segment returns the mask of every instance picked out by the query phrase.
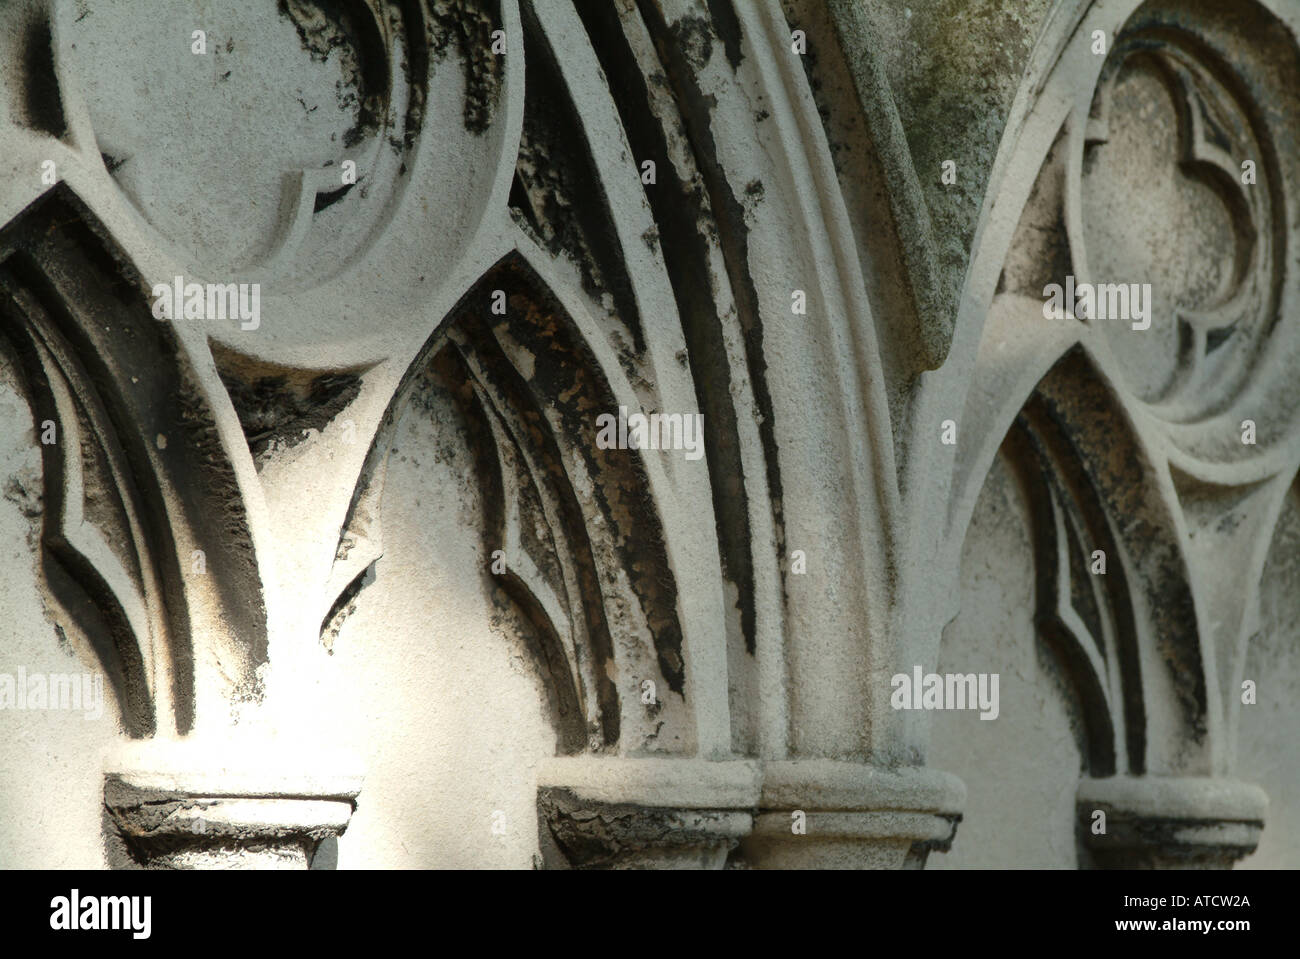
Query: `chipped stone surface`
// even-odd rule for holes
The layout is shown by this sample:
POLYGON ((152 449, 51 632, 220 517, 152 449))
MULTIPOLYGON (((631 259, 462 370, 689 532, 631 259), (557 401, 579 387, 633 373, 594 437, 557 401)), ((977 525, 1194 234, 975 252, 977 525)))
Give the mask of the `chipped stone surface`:
POLYGON ((1095 2, 716 0, 554 3, 537 0, 233 0, 225 4, 13 0, 0 5, 0 597, 0 866, 223 867, 795 868, 1296 866, 1300 756, 1284 734, 1299 722, 1295 476, 1300 462, 1300 120, 1300 14, 1285 0, 1099 0, 1095 2), (900 708, 893 681, 917 671, 1000 677, 998 713, 900 708), (98 709, 7 700, 6 679, 37 674, 101 680, 98 709), (665 448, 628 448, 629 416, 655 416, 665 448), (1110 298, 1044 312, 1053 285, 1110 298), (1114 831, 1087 829, 1102 808, 1114 831))

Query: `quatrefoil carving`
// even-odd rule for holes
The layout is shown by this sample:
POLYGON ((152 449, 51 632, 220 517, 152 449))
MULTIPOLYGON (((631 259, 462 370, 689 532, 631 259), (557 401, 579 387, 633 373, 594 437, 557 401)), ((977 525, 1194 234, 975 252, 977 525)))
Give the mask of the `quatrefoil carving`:
POLYGON ((1151 29, 1124 36, 1111 53, 1097 86, 1085 136, 1080 222, 1072 239, 1076 273, 1095 283, 1151 283, 1152 328, 1137 335, 1123 322, 1103 325, 1130 389, 1159 416, 1173 423, 1198 422, 1227 408, 1246 386, 1277 317, 1281 279, 1277 261, 1281 244, 1275 213, 1278 172, 1266 137, 1257 131, 1252 108, 1235 89, 1225 67, 1172 32, 1151 29), (1156 225, 1134 229, 1133 222, 1156 225))

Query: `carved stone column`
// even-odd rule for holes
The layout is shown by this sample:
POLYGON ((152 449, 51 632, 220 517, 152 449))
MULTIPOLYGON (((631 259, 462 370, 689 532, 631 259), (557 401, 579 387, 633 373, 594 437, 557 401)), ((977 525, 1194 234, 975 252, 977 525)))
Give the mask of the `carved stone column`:
POLYGON ((1139 778, 1117 777, 1108 779, 1084 779, 1078 788, 1077 803, 1082 850, 1095 868, 1156 869, 1231 868, 1235 861, 1255 851, 1263 827, 1269 799, 1259 786, 1218 778, 1139 778))

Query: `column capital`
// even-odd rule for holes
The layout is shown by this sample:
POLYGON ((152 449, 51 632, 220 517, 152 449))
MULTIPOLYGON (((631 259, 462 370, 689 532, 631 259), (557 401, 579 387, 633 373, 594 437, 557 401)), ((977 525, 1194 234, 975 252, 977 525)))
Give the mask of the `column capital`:
POLYGON ((707 761, 660 759, 577 758, 548 761, 539 773, 539 831, 553 855, 578 868, 720 868, 727 864, 757 868, 893 868, 922 866, 930 850, 949 847, 966 797, 963 783, 949 773, 916 767, 886 768, 831 760, 761 761, 753 760, 707 761))
POLYGON ((322 774, 319 770, 339 767, 338 756, 310 758, 311 750, 238 750, 186 742, 150 742, 134 744, 110 757, 105 776, 106 829, 119 834, 132 861, 147 868, 280 869, 307 868, 321 842, 342 835, 355 808, 363 777, 357 772, 322 774))
POLYGON ((1254 851, 1262 831, 1269 799, 1260 786, 1213 777, 1147 777, 1083 778, 1077 790, 1077 809, 1084 856, 1094 868, 1231 868, 1234 862, 1254 851), (1102 822, 1096 813, 1104 813, 1104 832, 1096 831, 1102 822))
POLYGON ((669 869, 674 868, 722 868, 742 837, 750 832, 760 791, 760 767, 757 762, 742 760, 712 762, 693 759, 630 759, 584 757, 556 759, 543 764, 538 777, 539 833, 548 866, 583 868, 669 869))
POLYGON ((742 844, 742 855, 755 868, 793 868, 878 869, 922 868, 931 849, 948 850, 953 839, 965 800, 965 785, 955 776, 939 770, 911 766, 891 767, 821 759, 767 762, 765 766, 760 810, 752 835, 742 844))

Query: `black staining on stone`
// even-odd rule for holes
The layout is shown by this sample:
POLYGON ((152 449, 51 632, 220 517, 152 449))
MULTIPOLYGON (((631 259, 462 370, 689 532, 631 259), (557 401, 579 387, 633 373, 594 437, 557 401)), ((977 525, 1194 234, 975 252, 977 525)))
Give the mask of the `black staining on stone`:
POLYGON ((1215 526, 1215 532, 1221 535, 1230 533, 1236 530, 1243 522, 1247 516, 1242 512, 1237 510, 1233 510, 1220 518, 1215 526))
MULTIPOLYGON (((538 294, 531 319, 533 330, 520 329, 517 339, 547 348, 537 349, 532 388, 547 398, 573 397, 561 410, 565 435, 586 439, 581 449, 592 475, 602 478, 592 491, 617 535, 618 563, 638 597, 656 650, 660 671, 670 690, 684 696, 684 668, 681 629, 677 619, 677 590, 659 527, 658 512, 649 491, 649 482, 641 459, 620 450, 599 450, 594 443, 594 413, 617 408, 610 389, 596 374, 599 367, 558 303, 550 295, 538 294)), ((529 286, 538 290, 541 283, 532 277, 529 286)))
POLYGON ((313 206, 313 213, 319 213, 342 200, 353 188, 354 184, 346 184, 335 190, 324 192, 318 192, 315 198, 313 206))
MULTIPOLYGON (((1061 644, 1050 631, 1040 630, 1033 645, 1036 674, 1046 697, 1054 698, 1063 708, 1070 740, 1078 755, 1077 773, 1081 776, 1105 777, 1119 772, 1117 763, 1099 764, 1097 759, 1100 752, 1089 730, 1091 726, 1099 726, 1095 715, 1089 715, 1089 706, 1077 681, 1079 663, 1063 654, 1061 644), (1111 772, 1090 771, 1110 768, 1111 772)), ((1113 723, 1106 726, 1111 736, 1104 751, 1113 755, 1117 741, 1114 737, 1113 723)))
MULTIPOLYGON (((650 98, 646 80, 627 41, 616 10, 605 4, 582 4, 577 7, 604 72, 634 155, 655 161, 658 173, 658 187, 646 193, 655 218, 657 236, 680 316, 699 410, 704 414, 705 444, 724 576, 737 587, 741 630, 748 652, 754 653, 756 624, 748 500, 736 431, 736 418, 725 338, 712 292, 714 287, 708 246, 709 196, 696 184, 682 183, 669 156, 667 135, 647 106, 650 98)), ((650 80, 668 86, 669 80, 663 73, 655 73, 650 80)))
POLYGON ((764 186, 760 180, 753 180, 746 185, 745 192, 745 196, 749 199, 755 202, 761 201, 765 194, 764 186))
POLYGON ((684 664, 675 584, 642 460, 624 450, 603 451, 595 448, 595 416, 614 405, 595 358, 555 299, 528 267, 514 257, 490 271, 456 306, 409 371, 385 417, 356 493, 341 544, 345 546, 363 495, 391 448, 391 433, 403 408, 438 408, 444 426, 448 407, 457 410, 454 429, 466 439, 472 460, 465 467, 482 525, 481 549, 486 592, 495 609, 491 628, 523 642, 543 684, 560 754, 609 751, 622 745, 623 715, 618 683, 622 652, 646 643, 656 659, 663 688, 684 696, 684 664), (504 548, 505 522, 513 514, 515 545, 535 567, 524 578, 507 560, 505 570, 492 570, 493 551, 504 548), (494 289, 508 290, 508 312, 502 318, 487 309, 494 289), (558 624, 533 589, 544 587, 559 605, 558 624), (559 634, 568 629, 581 647, 572 658, 559 634), (575 487, 571 469, 594 478, 593 489, 575 487))
POLYGON ((1099 836, 1092 832, 1094 810, 1091 805, 1079 805, 1075 833, 1079 869, 1176 869, 1180 870, 1203 869, 1228 870, 1240 859, 1253 853, 1257 847, 1255 842, 1240 845, 1200 842, 1196 837, 1217 834, 1227 825, 1262 830, 1265 824, 1259 820, 1222 820, 1145 816, 1102 802, 1095 807, 1106 815, 1106 832, 1099 836))
MULTIPOLYGON (((112 524, 102 534, 130 554, 125 567, 144 603, 155 603, 174 667, 176 722, 183 733, 192 727, 194 715, 192 603, 219 611, 224 632, 205 636, 233 688, 246 687, 267 657, 265 616, 257 564, 238 485, 207 402, 169 326, 153 320, 143 281, 81 201, 64 185, 45 194, 0 235, 0 270, 5 288, 3 328, 21 354, 27 345, 26 378, 37 403, 48 402, 39 419, 61 419, 49 395, 48 373, 30 343, 38 335, 76 398, 83 444, 98 446, 103 455, 86 461, 103 490, 88 501, 98 521, 112 524), (205 575, 190 575, 189 557, 177 554, 177 533, 205 554, 205 575), (127 525, 120 515, 128 508, 138 526, 127 525), (157 584, 157 593, 145 588, 145 579, 157 584)), ((61 513, 63 450, 44 446, 47 510, 43 562, 60 623, 97 620, 86 637, 108 637, 114 651, 97 648, 132 735, 147 735, 155 724, 140 657, 152 639, 135 635, 113 591, 77 550, 63 540, 54 518, 61 513)))
POLYGON ((599 373, 599 365, 561 306, 526 265, 513 258, 490 273, 479 285, 477 301, 455 325, 454 340, 479 368, 480 388, 495 399, 493 408, 521 448, 528 451, 530 482, 553 503, 579 586, 569 602, 579 605, 592 651, 605 745, 617 743, 621 719, 615 682, 615 649, 638 641, 634 631, 648 630, 660 674, 669 690, 684 697, 684 665, 681 626, 677 617, 677 587, 667 556, 658 514, 641 457, 624 450, 601 450, 595 445, 597 414, 618 409, 611 390, 599 373), (482 305, 491 289, 512 290, 506 317, 488 317, 495 326, 487 328, 482 305), (579 456, 585 472, 594 479, 586 505, 579 502, 565 462, 579 456), (526 378, 505 355, 502 344, 507 341, 529 351, 531 368, 526 378), (603 519, 594 526, 588 517, 593 510, 603 519), (629 595, 634 598, 636 612, 626 607, 629 595), (565 437, 566 449, 562 451, 556 438, 565 437))
POLYGON ((714 30, 721 39, 726 57, 733 71, 738 69, 743 59, 742 44, 742 33, 732 0, 706 0, 714 30))
POLYGON ((3 497, 16 505, 23 516, 28 519, 39 519, 43 513, 42 496, 39 484, 39 477, 30 476, 14 473, 9 476, 4 486, 3 497))
MULTIPOLYGON (((836 89, 852 85, 834 32, 822 18, 833 19, 827 10, 809 19, 802 14, 813 12, 800 10, 788 2, 782 3, 788 25, 805 31, 807 43, 804 53, 795 54, 788 45, 780 52, 793 56, 799 63, 809 87, 829 148, 833 167, 840 178, 860 178, 864 173, 854 171, 855 145, 843 139, 850 131, 834 121, 844 121, 849 118, 834 106, 837 102, 836 89), (824 56, 819 56, 828 46, 832 52, 824 56)), ((889 178, 874 169, 868 176, 889 183, 889 178)), ((756 121, 767 120, 770 115, 767 109, 761 109, 756 115, 756 121)))
MULTIPOLYGON (((213 494, 206 499, 215 500, 210 511, 203 517, 205 525, 220 532, 221 550, 241 555, 240 565, 256 568, 256 559, 242 504, 243 499, 234 471, 214 422, 210 406, 193 374, 186 372, 179 380, 172 395, 176 408, 176 418, 181 427, 176 442, 169 443, 166 451, 188 444, 188 457, 199 470, 203 479, 195 484, 207 487, 213 494)), ((212 566, 211 554, 207 565, 212 566)), ((260 595, 254 591, 250 596, 260 595)))
MULTIPOLYGON (((902 867, 903 870, 920 870, 924 869, 931 853, 936 852, 946 853, 950 851, 958 828, 963 819, 961 814, 940 817, 949 821, 951 829, 947 836, 939 839, 914 841, 909 848, 908 854, 902 867)), ((924 760, 918 759, 916 764, 924 766, 924 760)))
POLYGON ((106 863, 110 869, 120 871, 145 869, 146 865, 143 855, 133 848, 124 829, 114 816, 107 805, 101 805, 101 834, 103 838, 106 863))
MULTIPOLYGON (((676 53, 688 69, 693 72, 703 71, 712 59, 714 35, 707 18, 699 16, 684 16, 674 24, 672 32, 676 45, 676 53)), ((665 66, 671 71, 674 66, 665 60, 665 66)), ((655 16, 662 17, 656 9, 655 16)), ((648 26, 651 18, 646 17, 648 26)), ((658 26, 663 26, 662 19, 658 26)), ((644 17, 645 11, 643 7, 642 12, 644 17)))
POLYGON ((303 48, 309 52, 316 61, 325 62, 336 49, 345 56, 351 51, 352 41, 349 35, 353 15, 342 0, 277 0, 281 14, 291 20, 298 32, 303 48))
MULTIPOLYGON (((388 6, 388 27, 390 31, 398 32, 405 38, 404 52, 390 73, 400 70, 406 81, 409 100, 406 113, 404 133, 399 145, 403 153, 413 148, 417 136, 423 125, 427 103, 427 86, 430 74, 430 53, 423 10, 423 0, 404 0, 400 3, 387 0, 388 6)), ((398 176, 406 174, 406 164, 404 158, 398 176)))
POLYGON ((726 811, 692 810, 685 814, 681 810, 591 801, 580 797, 571 790, 557 787, 545 787, 538 791, 538 830, 541 855, 546 869, 600 869, 619 868, 636 861, 648 851, 663 849, 680 849, 696 844, 706 848, 717 847, 722 854, 737 845, 738 840, 720 835, 715 825, 731 814, 726 811))
MULTIPOLYGON (((522 456, 498 450, 490 418, 500 416, 487 408, 459 346, 448 344, 434 356, 410 401, 423 404, 428 393, 431 404, 446 396, 458 413, 461 431, 470 448, 474 481, 483 514, 480 547, 487 593, 496 611, 491 625, 509 637, 522 641, 538 669, 559 755, 580 754, 589 744, 587 723, 564 648, 554 623, 528 585, 507 565, 504 572, 495 572, 489 559, 502 544, 507 515, 502 470, 513 469, 523 502, 518 507, 532 521, 521 524, 522 546, 570 614, 553 534, 539 540, 537 530, 548 530, 541 505, 542 493, 526 469, 520 469, 522 456)), ((617 740, 618 718, 615 713, 611 739, 602 733, 603 725, 593 732, 612 743, 617 740)))
MULTIPOLYGON (((267 822, 241 822, 239 817, 228 817, 223 807, 241 800, 223 795, 201 795, 179 788, 142 786, 119 774, 111 773, 105 777, 102 796, 101 827, 107 861, 111 868, 130 870, 193 868, 199 863, 227 863, 239 860, 250 851, 279 860, 285 867, 311 862, 311 868, 326 868, 317 858, 337 856, 337 849, 326 849, 333 837, 318 821, 282 822, 272 828, 267 822)), ((331 799, 356 809, 352 798, 339 796, 331 799)))
MULTIPOLYGON (((795 54, 787 45, 786 50, 798 60, 814 97, 824 128, 828 129, 829 109, 823 102, 823 98, 819 95, 822 90, 821 71, 817 68, 818 60, 818 44, 813 37, 808 37, 808 42, 803 53, 795 54)), ((800 22, 798 12, 788 0, 783 0, 782 5, 786 20, 791 26, 806 27, 811 25, 800 22)))
MULTIPOLYGON (((518 342, 526 343, 536 358, 533 376, 526 380, 505 356, 495 336, 478 319, 467 317, 456 326, 461 352, 472 359, 480 371, 482 395, 495 397, 494 414, 532 465, 525 476, 516 476, 524 496, 545 497, 557 515, 561 529, 551 531, 553 551, 558 537, 569 543, 568 556, 578 583, 576 594, 567 596, 574 613, 583 620, 594 662, 599 738, 603 747, 617 744, 621 726, 617 689, 613 683, 614 641, 604 599, 606 591, 583 509, 571 487, 562 452, 549 426, 541 404, 563 409, 561 396, 578 406, 587 402, 580 391, 585 377, 573 354, 546 357, 564 348, 553 341, 558 314, 535 307, 527 296, 514 295, 505 322, 518 342), (524 314, 511 323, 510 314, 524 314)), ((534 279, 517 270, 497 269, 479 284, 482 298, 493 288, 517 291, 534 285, 534 279)), ((591 434, 594 410, 585 419, 574 410, 562 435, 580 437, 591 434)), ((507 577, 503 585, 516 600, 528 591, 507 577)), ((534 601, 526 596, 521 603, 526 614, 534 601)), ((548 545, 538 542, 538 554, 544 558, 548 545)), ((556 595, 569 595, 561 583, 556 595)), ((528 502, 519 504, 527 516, 528 502)), ((630 567, 630 556, 621 558, 630 567)))
POLYGON ((452 46, 458 50, 462 59, 466 89, 463 116, 464 128, 475 134, 482 134, 488 129, 498 102, 504 79, 504 58, 509 55, 492 53, 492 33, 502 27, 499 3, 494 0, 428 0, 427 13, 429 26, 428 43, 433 61, 440 63, 445 60, 452 46))
POLYGON ((295 446, 304 441, 313 430, 322 432, 360 393, 361 377, 354 371, 340 371, 320 374, 277 367, 246 359, 213 343, 212 348, 218 371, 234 405, 250 449, 259 467, 263 465, 267 456, 295 446))
POLYGON ((67 124, 57 77, 52 38, 48 21, 42 18, 29 25, 23 43, 21 68, 18 74, 25 83, 22 102, 24 123, 32 129, 60 138, 67 134, 67 124))
POLYGON ((578 265, 585 291, 599 302, 604 292, 612 297, 615 315, 629 333, 634 354, 645 351, 643 330, 620 239, 608 213, 608 204, 577 110, 570 97, 552 51, 529 6, 524 6, 524 21, 526 49, 525 116, 516 172, 517 191, 512 191, 512 207, 517 196, 521 204, 517 216, 533 230, 538 241, 553 254, 566 253, 578 265))
MULTIPOLYGON (((687 136, 707 191, 712 223, 718 234, 744 340, 746 360, 758 415, 759 437, 763 447, 768 489, 772 508, 778 560, 786 555, 782 502, 783 498, 776 437, 774 406, 768 385, 757 291, 749 270, 748 234, 744 206, 734 194, 718 156, 711 123, 714 100, 700 89, 697 71, 685 57, 686 41, 699 27, 683 20, 669 29, 654 3, 639 0, 639 5, 683 113, 687 136)), ((785 563, 778 561, 784 593, 787 572, 785 563)), ((746 631, 747 643, 752 649, 753 633, 746 631)))
POLYGON ((335 55, 345 76, 337 89, 339 109, 353 113, 355 123, 344 135, 344 145, 349 148, 378 133, 387 122, 392 80, 386 38, 376 19, 377 15, 368 4, 353 4, 340 0, 278 0, 280 13, 294 24, 304 49, 318 62, 325 62, 335 55))

